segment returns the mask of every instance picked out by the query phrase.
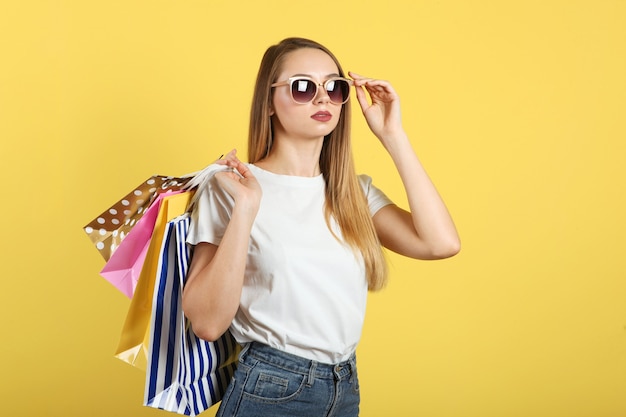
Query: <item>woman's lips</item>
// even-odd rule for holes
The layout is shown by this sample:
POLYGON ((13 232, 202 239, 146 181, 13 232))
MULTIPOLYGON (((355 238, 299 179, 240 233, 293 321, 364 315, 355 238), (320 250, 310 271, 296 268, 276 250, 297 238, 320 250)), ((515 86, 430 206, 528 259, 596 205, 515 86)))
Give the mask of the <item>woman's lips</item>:
POLYGON ((330 112, 326 111, 319 111, 311 116, 312 119, 319 121, 326 122, 332 119, 332 115, 330 112))

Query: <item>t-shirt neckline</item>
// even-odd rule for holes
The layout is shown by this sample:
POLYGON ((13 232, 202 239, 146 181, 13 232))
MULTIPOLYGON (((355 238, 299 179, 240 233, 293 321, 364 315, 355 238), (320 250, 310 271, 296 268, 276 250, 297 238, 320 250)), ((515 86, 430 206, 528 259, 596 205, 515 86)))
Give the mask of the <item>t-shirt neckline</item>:
POLYGON ((251 168, 255 176, 277 184, 304 186, 315 186, 324 185, 325 182, 322 174, 312 177, 278 174, 268 171, 250 163, 246 164, 251 168))

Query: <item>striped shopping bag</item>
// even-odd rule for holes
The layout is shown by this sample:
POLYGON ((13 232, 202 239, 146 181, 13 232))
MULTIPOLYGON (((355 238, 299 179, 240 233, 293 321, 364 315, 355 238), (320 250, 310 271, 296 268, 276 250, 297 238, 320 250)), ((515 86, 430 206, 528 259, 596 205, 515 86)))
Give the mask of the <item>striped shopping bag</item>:
POLYGON ((144 405, 185 415, 194 416, 204 411, 221 400, 237 365, 237 359, 240 348, 228 331, 216 342, 208 342, 198 338, 193 332, 182 311, 182 292, 191 256, 191 252, 186 240, 190 219, 188 212, 167 223, 159 258, 158 274, 156 278, 152 310, 148 364, 146 379, 144 405))

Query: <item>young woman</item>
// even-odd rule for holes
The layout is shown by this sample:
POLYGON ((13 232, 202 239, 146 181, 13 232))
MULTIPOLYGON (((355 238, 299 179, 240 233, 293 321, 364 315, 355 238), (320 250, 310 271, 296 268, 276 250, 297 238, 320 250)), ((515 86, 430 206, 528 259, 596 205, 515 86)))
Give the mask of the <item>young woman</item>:
POLYGON ((188 242, 196 246, 183 297, 183 308, 198 337, 213 341, 229 329, 237 341, 243 345, 239 366, 219 409, 218 416, 357 416, 359 411, 359 390, 354 353, 362 331, 368 289, 377 291, 385 285, 386 268, 382 247, 415 259, 439 259, 455 255, 460 249, 459 237, 448 211, 417 157, 402 127, 399 99, 389 82, 367 78, 351 72, 348 79, 333 54, 321 44, 301 38, 289 38, 269 48, 262 59, 254 92, 249 131, 249 163, 241 163, 234 150, 219 162, 229 168, 217 174, 201 195, 193 216, 188 242), (357 99, 370 129, 393 159, 407 194, 410 211, 399 208, 372 184, 370 177, 355 174, 351 150, 349 97, 354 85, 357 99))

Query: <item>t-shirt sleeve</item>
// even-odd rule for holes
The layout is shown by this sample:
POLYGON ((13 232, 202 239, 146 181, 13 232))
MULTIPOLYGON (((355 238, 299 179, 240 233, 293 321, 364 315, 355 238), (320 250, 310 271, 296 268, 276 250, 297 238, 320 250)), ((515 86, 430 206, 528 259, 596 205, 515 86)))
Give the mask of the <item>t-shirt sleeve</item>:
POLYGON ((187 243, 194 245, 203 242, 219 245, 221 241, 231 216, 234 201, 230 195, 218 184, 217 179, 213 176, 200 188, 195 192, 199 193, 191 214, 191 220, 187 239, 187 243))
POLYGON ((358 177, 362 188, 366 196, 371 216, 375 215, 377 211, 386 206, 394 203, 382 191, 372 184, 372 178, 366 175, 359 175, 358 177))

